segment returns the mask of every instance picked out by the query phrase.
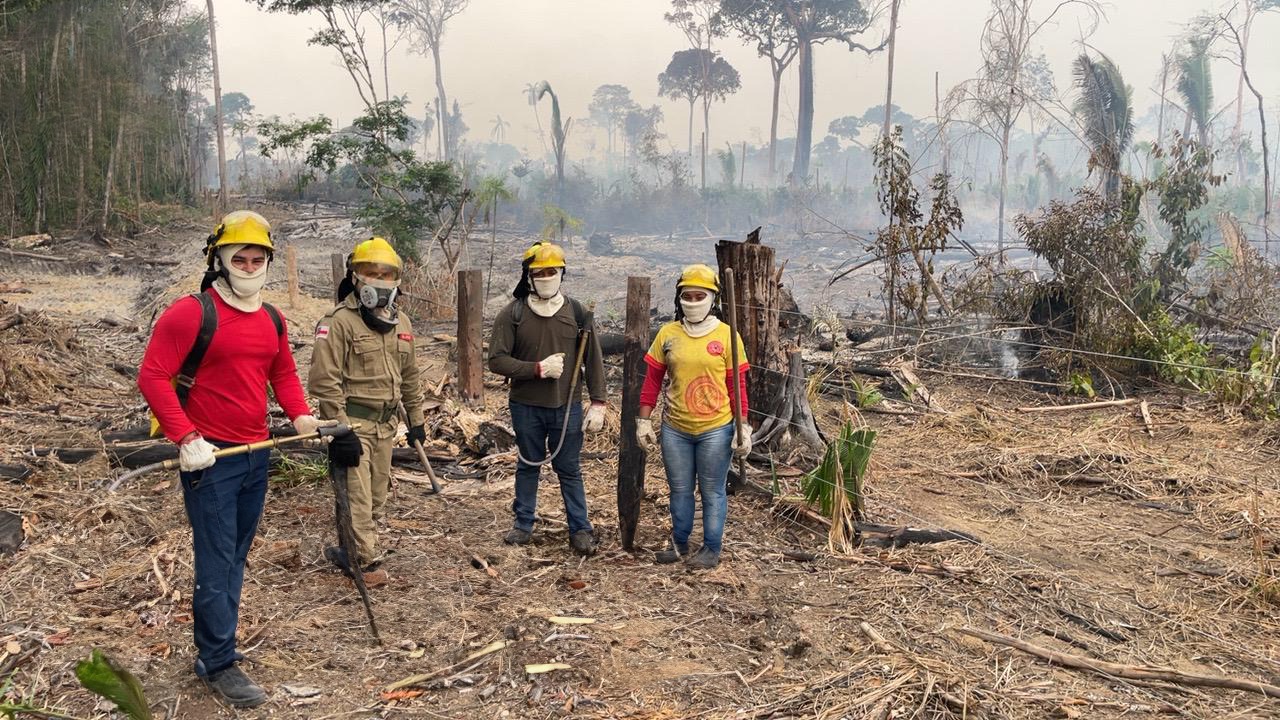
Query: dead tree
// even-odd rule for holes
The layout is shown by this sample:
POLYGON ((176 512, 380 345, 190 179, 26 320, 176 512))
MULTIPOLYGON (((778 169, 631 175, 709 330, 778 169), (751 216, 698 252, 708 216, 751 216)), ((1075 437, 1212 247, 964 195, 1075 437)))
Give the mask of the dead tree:
POLYGON ((798 345, 783 340, 781 324, 782 306, 789 296, 781 284, 782 269, 775 266, 775 249, 760 243, 759 228, 749 234, 745 242, 721 241, 715 246, 720 272, 732 267, 736 280, 737 316, 751 369, 748 375, 748 392, 754 447, 784 450, 797 438, 817 451, 825 447, 825 442, 816 425, 807 394, 807 383, 798 345))

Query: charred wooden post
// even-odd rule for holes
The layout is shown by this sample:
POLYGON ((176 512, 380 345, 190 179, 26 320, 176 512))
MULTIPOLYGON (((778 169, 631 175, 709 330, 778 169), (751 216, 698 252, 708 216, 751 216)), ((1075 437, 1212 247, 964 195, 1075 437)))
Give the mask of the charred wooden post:
POLYGON ((821 449, 824 444, 809 404, 803 366, 797 348, 785 347, 781 333, 781 309, 789 295, 781 286, 782 269, 775 266, 774 249, 761 243, 758 228, 749 234, 745 242, 721 241, 716 244, 716 255, 720 270, 732 269, 736 283, 736 315, 751 369, 748 375, 748 394, 752 416, 749 421, 755 430, 752 443, 761 448, 779 448, 788 444, 790 438, 798 437, 816 449, 821 449))
POLYGON ((341 299, 338 295, 339 289, 346 274, 345 261, 345 256, 340 253, 331 253, 331 267, 333 282, 333 295, 335 303, 340 303, 341 299))
POLYGON ((300 303, 299 276, 298 277, 297 254, 295 245, 291 243, 286 246, 287 279, 289 300, 291 309, 297 309, 300 303))
POLYGON ((650 278, 633 276, 628 278, 624 344, 623 382, 619 447, 617 496, 620 538, 624 550, 633 550, 644 486, 644 478, 647 452, 636 442, 636 420, 641 391, 646 372, 644 358, 649 339, 650 278))
POLYGON ((459 270, 457 277, 457 308, 458 366, 459 392, 463 400, 470 405, 483 404, 483 361, 481 340, 482 328, 482 312, 484 299, 481 270, 459 270))

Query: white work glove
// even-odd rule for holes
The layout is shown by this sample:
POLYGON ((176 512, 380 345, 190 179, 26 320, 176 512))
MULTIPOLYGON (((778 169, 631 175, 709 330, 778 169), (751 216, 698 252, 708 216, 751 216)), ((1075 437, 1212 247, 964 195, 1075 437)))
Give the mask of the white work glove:
POLYGON ((536 374, 538 378, 556 379, 560 378, 563 372, 565 353, 555 353, 536 364, 536 374))
POLYGON ((205 469, 215 464, 216 460, 214 453, 219 449, 198 435, 179 446, 179 466, 182 471, 189 472, 205 469))
POLYGON ((596 433, 602 431, 604 424, 604 403, 597 404, 593 402, 586 413, 584 420, 584 430, 589 433, 596 433))
POLYGON ((744 458, 750 454, 752 447, 752 428, 748 423, 742 422, 737 426, 732 446, 733 453, 735 457, 744 458))
POLYGON ((315 433, 319 428, 326 427, 330 427, 338 425, 338 420, 320 420, 312 415, 308 414, 299 416, 292 421, 293 427, 298 435, 304 435, 315 433))
POLYGON ((656 449, 658 445, 657 437, 653 429, 651 418, 636 418, 636 440, 640 447, 647 451, 652 451, 656 449))

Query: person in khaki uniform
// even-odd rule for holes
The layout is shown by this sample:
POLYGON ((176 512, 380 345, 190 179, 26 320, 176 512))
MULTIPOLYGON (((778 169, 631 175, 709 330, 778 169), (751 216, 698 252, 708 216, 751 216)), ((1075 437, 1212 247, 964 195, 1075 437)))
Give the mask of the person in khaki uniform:
MULTIPOLYGON (((426 442, 423 403, 410 319, 398 312, 395 302, 402 269, 402 260, 386 240, 376 237, 357 244, 347 261, 348 275, 339 288, 340 304, 318 322, 307 388, 318 404, 321 417, 345 423, 358 422, 359 451, 348 458, 333 457, 335 463, 349 465, 348 482, 353 528, 366 585, 379 585, 388 581, 378 544, 376 521, 382 517, 390 485, 391 456, 400 418, 399 407, 402 402, 408 415, 408 440, 426 442)), ((341 547, 328 547, 324 556, 341 569, 348 567, 341 547)))

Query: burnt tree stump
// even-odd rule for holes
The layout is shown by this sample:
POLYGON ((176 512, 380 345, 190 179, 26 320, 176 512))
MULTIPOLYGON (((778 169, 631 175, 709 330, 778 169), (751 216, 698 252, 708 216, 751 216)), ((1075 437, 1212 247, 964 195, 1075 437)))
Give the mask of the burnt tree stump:
POLYGON ((781 285, 782 269, 775 266, 775 249, 761 243, 758 228, 743 242, 723 240, 716 244, 716 256, 721 273, 731 268, 735 275, 738 331, 743 338, 750 367, 748 375, 748 402, 750 409, 750 423, 754 429, 753 444, 762 449, 783 449, 795 437, 818 450, 825 446, 807 397, 803 365, 799 360, 799 349, 782 342, 781 319, 784 302, 789 296, 781 285))

